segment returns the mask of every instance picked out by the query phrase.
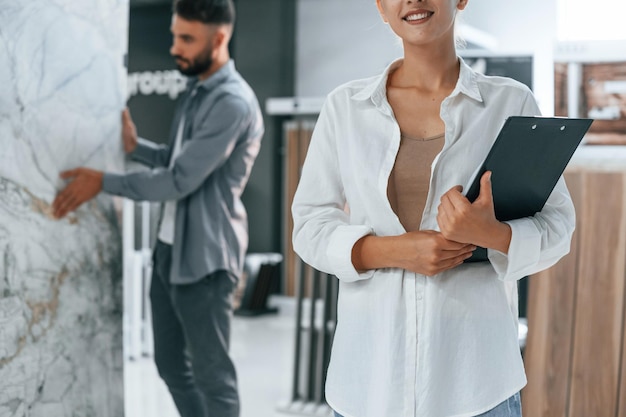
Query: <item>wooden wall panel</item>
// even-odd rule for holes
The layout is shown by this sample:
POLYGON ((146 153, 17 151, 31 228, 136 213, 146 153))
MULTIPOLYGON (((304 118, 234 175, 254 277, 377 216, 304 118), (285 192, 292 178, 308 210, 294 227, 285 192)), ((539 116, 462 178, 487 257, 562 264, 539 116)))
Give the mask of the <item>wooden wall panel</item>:
POLYGON ((570 253, 552 268, 532 276, 529 281, 528 312, 528 322, 529 330, 524 357, 528 380, 528 384, 522 392, 523 411, 525 415, 537 417, 566 417, 569 398, 569 378, 571 363, 574 317, 574 310, 580 223, 580 208, 583 200, 582 173, 568 173, 565 178, 574 203, 577 208, 577 228, 573 236, 570 253))
POLYGON ((285 225, 283 229, 284 234, 283 238, 284 244, 284 279, 283 294, 291 296, 295 295, 294 286, 294 276, 292 271, 295 269, 295 255, 292 242, 293 220, 291 213, 291 203, 297 187, 297 178, 299 177, 298 154, 298 150, 297 146, 299 129, 297 122, 287 122, 284 127, 285 170, 284 175, 284 191, 285 195, 283 199, 284 206, 283 211, 285 214, 285 225))
POLYGON ((554 73, 555 81, 555 116, 568 116, 568 102, 569 98, 568 93, 568 63, 557 63, 554 64, 555 74, 554 73))
MULTIPOLYGON (((617 417, 626 417, 626 305, 625 307, 625 314, 622 318, 622 349, 620 369, 620 380, 619 395, 618 408, 617 417)), ((626 172, 623 175, 623 181, 626 185, 626 172)), ((626 253, 623 253, 622 256, 626 257, 626 253)), ((626 290, 625 292, 625 303, 626 301, 626 290)), ((624 193, 626 196, 626 191, 624 193)))
POLYGON ((575 320, 569 412, 568 417, 611 417, 616 415, 623 322, 624 302, 624 283, 626 240, 626 212, 624 174, 595 172, 583 175, 584 198, 582 203, 580 241, 578 272, 579 277, 576 290, 575 320))
POLYGON ((292 242, 293 220, 291 213, 291 206, 297 187, 302 168, 311 138, 314 126, 314 122, 307 120, 287 121, 284 126, 285 154, 284 203, 285 222, 283 239, 284 243, 284 279, 283 294, 289 296, 294 296, 296 293, 296 269, 299 264, 296 260, 297 256, 294 251, 292 242))

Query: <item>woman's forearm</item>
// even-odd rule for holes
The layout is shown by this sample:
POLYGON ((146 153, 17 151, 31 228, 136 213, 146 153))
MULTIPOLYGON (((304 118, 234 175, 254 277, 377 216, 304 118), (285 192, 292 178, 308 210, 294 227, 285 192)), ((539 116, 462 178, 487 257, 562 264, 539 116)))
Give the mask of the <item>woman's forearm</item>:
POLYGON ((398 266, 393 264, 394 262, 390 249, 394 247, 398 239, 398 236, 381 236, 367 235, 356 242, 352 250, 352 261, 353 265, 357 271, 361 271, 398 266))

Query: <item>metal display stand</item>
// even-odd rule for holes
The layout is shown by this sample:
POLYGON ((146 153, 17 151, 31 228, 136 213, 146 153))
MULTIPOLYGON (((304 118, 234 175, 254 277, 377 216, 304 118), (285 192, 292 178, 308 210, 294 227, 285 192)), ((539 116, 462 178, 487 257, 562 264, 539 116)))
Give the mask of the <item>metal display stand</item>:
POLYGON ((332 411, 326 403, 324 389, 337 316, 338 281, 335 276, 323 273, 314 269, 297 258, 296 278, 297 286, 295 352, 291 396, 289 403, 279 407, 279 411, 293 415, 314 416, 332 416, 332 411))
POLYGON ((267 301, 269 295, 278 283, 280 268, 283 258, 282 254, 276 253, 253 253, 246 255, 244 267, 244 273, 246 277, 245 283, 245 287, 239 308, 234 311, 234 314, 240 316, 256 316, 266 314, 277 313, 279 308, 273 307, 267 307, 267 301))

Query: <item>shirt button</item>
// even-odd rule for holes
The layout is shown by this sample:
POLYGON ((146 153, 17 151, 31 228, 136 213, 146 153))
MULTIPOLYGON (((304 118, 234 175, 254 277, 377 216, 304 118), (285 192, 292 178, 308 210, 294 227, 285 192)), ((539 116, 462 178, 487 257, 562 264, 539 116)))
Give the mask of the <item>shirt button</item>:
POLYGON ((423 296, 422 295, 418 295, 417 297, 418 298, 416 299, 421 301, 423 298, 423 296))

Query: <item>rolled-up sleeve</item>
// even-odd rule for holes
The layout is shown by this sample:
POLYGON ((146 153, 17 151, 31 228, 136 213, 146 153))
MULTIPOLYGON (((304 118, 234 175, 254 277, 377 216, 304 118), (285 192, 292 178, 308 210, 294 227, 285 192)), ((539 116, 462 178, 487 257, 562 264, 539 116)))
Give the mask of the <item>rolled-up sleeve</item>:
POLYGON ((138 138, 137 148, 130 154, 132 159, 150 167, 164 167, 168 165, 169 147, 165 145, 159 145, 143 138, 138 138))
POLYGON ((571 240, 575 227, 576 220, 574 206, 566 186, 565 180, 561 177, 541 212, 532 217, 524 218, 505 222, 511 226, 512 234, 508 255, 492 249, 488 250, 489 258, 500 279, 505 280, 513 280, 522 278, 548 268, 558 262, 560 258, 569 253, 571 240))
POLYGON ((371 278, 373 271, 359 273, 352 264, 352 247, 362 237, 372 233, 372 228, 367 225, 350 225, 349 215, 346 209, 346 200, 342 182, 333 124, 334 115, 332 102, 328 99, 322 108, 314 130, 292 206, 292 212, 294 224, 293 243, 296 253, 308 264, 321 271, 331 274, 344 281, 354 281, 371 278))
MULTIPOLYGON (((232 152, 242 131, 247 128, 250 121, 250 112, 245 102, 239 97, 232 95, 226 95, 212 106, 211 114, 207 116, 191 138, 183 140, 181 150, 171 168, 156 168, 150 171, 142 171, 125 174, 118 174, 106 173, 103 178, 103 190, 109 193, 126 197, 134 200, 157 201, 177 200, 185 197, 197 189, 217 168, 223 164, 232 152)), ((142 152, 149 152, 146 148, 142 152)))

